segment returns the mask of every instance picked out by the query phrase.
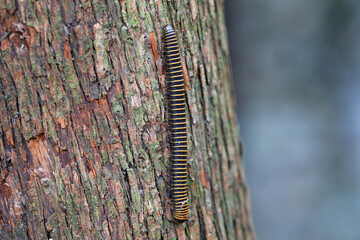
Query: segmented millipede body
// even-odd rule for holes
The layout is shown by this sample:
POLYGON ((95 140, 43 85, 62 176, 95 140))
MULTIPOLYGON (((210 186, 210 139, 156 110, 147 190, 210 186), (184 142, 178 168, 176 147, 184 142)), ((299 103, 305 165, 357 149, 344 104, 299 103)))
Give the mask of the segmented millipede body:
POLYGON ((172 196, 174 204, 173 218, 176 223, 181 223, 187 220, 188 214, 188 201, 187 178, 187 134, 186 117, 185 94, 185 85, 183 72, 181 62, 179 47, 177 38, 174 31, 170 25, 165 25, 164 28, 165 53, 166 57, 167 72, 170 106, 171 145, 172 163, 172 179, 171 184, 172 196))

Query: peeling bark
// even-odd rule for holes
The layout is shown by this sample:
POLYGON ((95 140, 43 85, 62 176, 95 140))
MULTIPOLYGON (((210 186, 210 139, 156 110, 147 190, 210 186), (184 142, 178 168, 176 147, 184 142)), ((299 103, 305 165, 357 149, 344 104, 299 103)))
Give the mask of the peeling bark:
POLYGON ((254 239, 248 207, 248 196, 241 163, 241 149, 238 139, 229 60, 222 1, 214 0, 206 2, 194 0, 182 1, 141 0, 137 1, 88 0, 72 1, 28 1, 0 0, 0 112, 0 239, 254 239), (163 66, 161 33, 164 22, 171 23, 179 36, 187 93, 189 139, 189 195, 190 217, 186 224, 176 225, 172 223, 171 204, 168 194, 170 160, 167 139, 167 117, 166 86, 163 66))

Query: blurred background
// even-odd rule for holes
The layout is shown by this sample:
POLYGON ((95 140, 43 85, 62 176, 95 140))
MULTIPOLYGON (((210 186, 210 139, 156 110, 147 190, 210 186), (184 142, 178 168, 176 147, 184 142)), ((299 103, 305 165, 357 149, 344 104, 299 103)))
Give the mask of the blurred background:
POLYGON ((250 188, 253 220, 258 240, 360 240, 360 0, 307 0, 297 1, 275 0, 225 0, 228 33, 237 101, 237 112, 240 125, 240 133, 244 148, 244 162, 247 181, 250 188))

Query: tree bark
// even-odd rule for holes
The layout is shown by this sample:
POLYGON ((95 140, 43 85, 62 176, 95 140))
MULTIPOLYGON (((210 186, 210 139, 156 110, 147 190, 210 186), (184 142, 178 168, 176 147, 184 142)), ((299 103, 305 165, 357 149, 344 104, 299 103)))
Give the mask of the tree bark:
POLYGON ((199 1, 141 0, 135 1, 61 0, 0 0, 0 71, 0 161, 0 239, 254 239, 248 207, 248 197, 241 162, 241 150, 236 122, 229 57, 224 19, 223 0, 199 1), (189 195, 190 217, 186 223, 177 225, 171 222, 172 217, 169 193, 169 169, 171 160, 168 142, 166 88, 163 54, 162 27, 166 22, 173 26, 179 38, 186 86, 189 144, 189 195))

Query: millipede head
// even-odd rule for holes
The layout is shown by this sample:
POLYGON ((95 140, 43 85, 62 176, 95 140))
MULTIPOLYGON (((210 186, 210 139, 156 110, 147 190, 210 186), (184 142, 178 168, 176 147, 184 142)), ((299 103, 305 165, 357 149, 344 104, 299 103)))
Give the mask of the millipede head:
POLYGON ((173 32, 173 31, 172 27, 168 24, 165 24, 163 28, 164 31, 167 32, 173 32))

